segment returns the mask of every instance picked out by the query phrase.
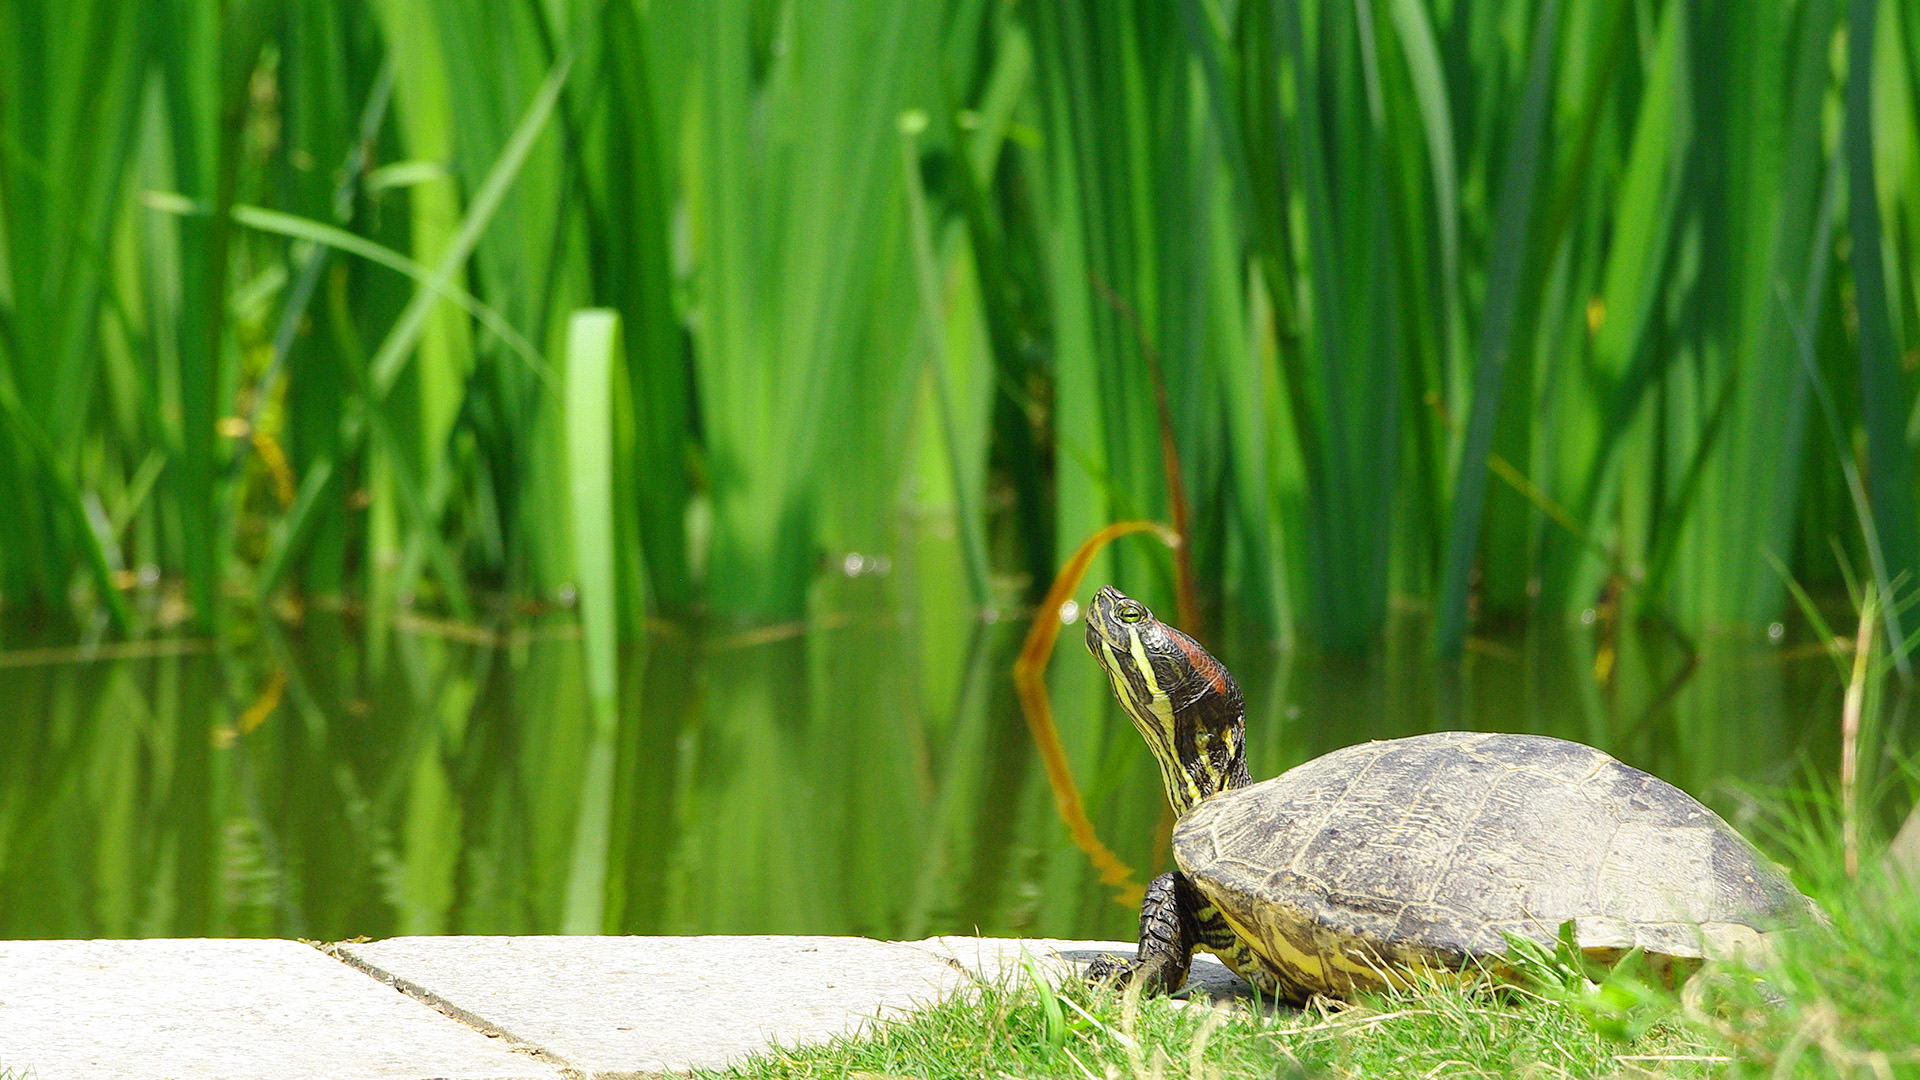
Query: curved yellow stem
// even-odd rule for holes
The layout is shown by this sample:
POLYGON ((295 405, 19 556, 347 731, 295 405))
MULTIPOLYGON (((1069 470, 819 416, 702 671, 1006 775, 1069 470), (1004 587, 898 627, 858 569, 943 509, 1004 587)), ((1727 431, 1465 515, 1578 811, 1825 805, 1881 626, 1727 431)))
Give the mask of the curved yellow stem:
POLYGON ((1131 533, 1153 532, 1170 547, 1178 547, 1182 538, 1168 526, 1154 521, 1138 520, 1109 524, 1087 539, 1063 566, 1036 613, 1020 653, 1013 666, 1013 676, 1024 717, 1041 756, 1057 808, 1073 840, 1099 871, 1102 883, 1117 888, 1116 902, 1137 907, 1143 896, 1145 887, 1133 880, 1133 870, 1100 841, 1072 777, 1053 719, 1044 681, 1046 667, 1062 624, 1059 617, 1063 605, 1077 590, 1094 556, 1111 541, 1131 533))

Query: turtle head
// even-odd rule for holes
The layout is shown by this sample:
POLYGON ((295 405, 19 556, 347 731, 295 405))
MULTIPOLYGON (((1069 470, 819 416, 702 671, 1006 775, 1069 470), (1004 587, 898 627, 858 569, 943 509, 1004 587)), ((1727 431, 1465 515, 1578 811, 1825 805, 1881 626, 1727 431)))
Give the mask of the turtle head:
POLYGON ((1178 814, 1217 792, 1250 783, 1244 748, 1244 704, 1240 690, 1230 674, 1192 638, 1156 619, 1148 608, 1107 585, 1094 596, 1087 613, 1086 644, 1109 677, 1119 701, 1147 743, 1159 765, 1170 802, 1178 814))

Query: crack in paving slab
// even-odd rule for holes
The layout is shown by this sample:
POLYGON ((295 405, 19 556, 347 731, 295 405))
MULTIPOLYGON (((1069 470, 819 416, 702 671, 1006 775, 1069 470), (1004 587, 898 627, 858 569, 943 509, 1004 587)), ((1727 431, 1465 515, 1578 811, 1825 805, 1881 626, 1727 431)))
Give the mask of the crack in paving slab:
POLYGON ((611 1080, 682 1073, 692 1068, 720 1068, 755 1052, 819 1042, 858 1031, 877 1019, 899 1016, 974 985, 960 965, 928 949, 855 937, 539 937, 463 938, 455 951, 441 938, 402 938, 334 946, 334 955, 419 995, 484 1032, 498 1031, 582 1076, 611 1080))
POLYGON ((311 943, 325 954, 387 986, 430 1007, 443 1015, 489 1038, 503 1039, 514 1049, 552 1065, 561 1071, 562 1076, 570 1078, 582 1075, 572 1064, 551 1050, 502 1027, 423 986, 368 962, 350 950, 360 942, 311 943))

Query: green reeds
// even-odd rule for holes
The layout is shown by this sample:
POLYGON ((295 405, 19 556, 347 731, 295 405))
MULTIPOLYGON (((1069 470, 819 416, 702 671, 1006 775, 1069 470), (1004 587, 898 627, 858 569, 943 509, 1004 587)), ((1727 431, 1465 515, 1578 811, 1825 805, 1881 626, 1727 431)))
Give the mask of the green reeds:
POLYGON ((378 621, 411 604, 472 616, 500 596, 548 601, 579 590, 562 356, 569 312, 603 306, 621 313, 632 440, 613 460, 614 538, 627 636, 652 612, 774 621, 806 614, 822 568, 904 552, 903 506, 952 513, 971 607, 1051 580, 1066 545, 1115 519, 1185 515, 1185 567, 1145 551, 1120 555, 1101 574, 1163 605, 1190 572, 1203 630, 1225 616, 1350 652, 1374 647, 1392 601, 1428 609, 1439 650, 1453 654, 1485 619, 1572 617, 1600 602, 1697 630, 1763 624, 1783 609, 1769 550, 1809 583, 1833 582, 1825 537, 1852 534, 1853 495, 1830 481, 1836 447, 1806 436, 1814 373, 1831 385, 1847 451, 1858 442, 1883 578, 1916 571, 1915 346, 1920 310, 1920 2, 1819 0, 1726 8, 1699 0, 1549 0, 1496 7, 1422 0, 947 3, 383 0, 227 4, 25 0, 0 23, 0 591, 7 604, 138 629, 296 593, 362 599, 378 621))

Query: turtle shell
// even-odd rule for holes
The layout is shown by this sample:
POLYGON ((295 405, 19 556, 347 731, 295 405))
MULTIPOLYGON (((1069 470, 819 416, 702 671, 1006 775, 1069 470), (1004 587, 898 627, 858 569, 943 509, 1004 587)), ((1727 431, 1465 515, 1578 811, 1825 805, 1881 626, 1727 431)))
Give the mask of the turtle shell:
POLYGON ((1179 822, 1172 839, 1177 863, 1253 948, 1289 981, 1328 993, 1384 985, 1397 965, 1454 967, 1507 954, 1509 933, 1551 945, 1564 921, 1574 920, 1579 945, 1591 954, 1616 956, 1638 945, 1653 959, 1697 958, 1765 949, 1763 932, 1807 913, 1809 904, 1782 873, 1718 815, 1674 786, 1583 744, 1534 735, 1445 732, 1349 747, 1310 761, 1274 779, 1222 793, 1195 805, 1179 822))

